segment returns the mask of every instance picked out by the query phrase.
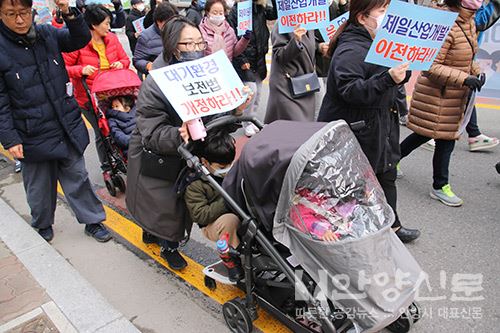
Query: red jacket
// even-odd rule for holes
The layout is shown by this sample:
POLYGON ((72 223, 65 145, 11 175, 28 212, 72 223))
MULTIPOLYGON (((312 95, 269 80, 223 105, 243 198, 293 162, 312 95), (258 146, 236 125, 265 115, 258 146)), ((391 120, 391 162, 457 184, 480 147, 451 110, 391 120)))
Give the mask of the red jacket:
MULTIPOLYGON (((88 101, 82 82, 82 71, 84 66, 91 65, 97 68, 100 68, 99 56, 97 52, 93 47, 91 41, 84 47, 77 51, 63 54, 67 71, 74 87, 74 94, 77 101, 81 107, 85 107, 85 105, 88 101)), ((110 65, 113 63, 118 61, 122 63, 124 68, 128 68, 130 64, 130 60, 125 52, 116 35, 110 32, 105 36, 104 41, 106 48, 106 55, 110 65)), ((100 70, 99 70, 87 78, 87 82, 90 90, 92 87, 93 81, 100 70)))

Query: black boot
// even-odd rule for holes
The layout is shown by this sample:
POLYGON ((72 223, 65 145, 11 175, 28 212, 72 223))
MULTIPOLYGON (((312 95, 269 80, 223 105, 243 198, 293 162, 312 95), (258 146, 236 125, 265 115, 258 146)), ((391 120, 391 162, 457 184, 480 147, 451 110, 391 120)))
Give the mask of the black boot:
POLYGON ((177 249, 173 249, 162 247, 161 250, 160 256, 166 260, 171 269, 176 270, 181 270, 187 266, 187 262, 185 260, 180 254, 177 249))
POLYGON ((410 229, 403 227, 401 227, 395 232, 399 239, 404 243, 408 243, 413 241, 417 239, 420 235, 421 234, 419 230, 414 229, 410 229))

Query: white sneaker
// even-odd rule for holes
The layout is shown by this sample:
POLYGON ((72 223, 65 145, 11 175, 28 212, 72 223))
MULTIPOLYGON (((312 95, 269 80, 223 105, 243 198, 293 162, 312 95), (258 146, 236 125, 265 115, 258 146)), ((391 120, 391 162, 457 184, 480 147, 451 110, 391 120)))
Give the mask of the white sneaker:
POLYGON ((471 151, 479 151, 493 148, 499 144, 499 140, 497 138, 493 137, 489 137, 483 134, 480 135, 476 137, 473 137, 468 139, 469 149, 471 151))
POLYGON ((259 130, 253 123, 249 122, 244 125, 245 136, 246 135, 247 137, 251 137, 256 134, 259 130))

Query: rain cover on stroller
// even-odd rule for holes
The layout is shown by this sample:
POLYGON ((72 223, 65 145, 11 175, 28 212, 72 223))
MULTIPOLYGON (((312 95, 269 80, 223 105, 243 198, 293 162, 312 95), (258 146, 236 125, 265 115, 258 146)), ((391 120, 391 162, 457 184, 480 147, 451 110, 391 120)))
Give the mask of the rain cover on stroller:
POLYGON ((351 317, 359 330, 369 332, 378 331, 396 319, 414 300, 421 269, 415 260, 391 229, 395 214, 387 203, 383 192, 369 163, 351 130, 343 120, 328 124, 318 131, 295 152, 285 175, 274 217, 273 236, 280 242, 289 248, 298 263, 317 283, 321 291, 317 296, 324 295, 351 317))

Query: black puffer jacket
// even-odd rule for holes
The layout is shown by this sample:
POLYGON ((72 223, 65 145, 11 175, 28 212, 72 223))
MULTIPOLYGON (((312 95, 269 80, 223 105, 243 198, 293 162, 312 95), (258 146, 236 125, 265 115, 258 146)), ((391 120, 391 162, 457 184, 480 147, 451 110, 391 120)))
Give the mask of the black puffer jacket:
MULTIPOLYGON (((276 2, 273 0, 273 7, 262 5, 260 1, 253 1, 253 29, 252 36, 248 45, 244 52, 239 56, 233 59, 233 64, 238 74, 243 81, 255 81, 258 76, 262 81, 267 77, 266 55, 269 49, 269 41, 270 33, 267 25, 267 21, 277 19, 276 2), (249 62, 251 69, 245 71, 241 69, 241 65, 249 62)), ((230 13, 227 19, 237 34, 237 5, 235 4, 230 13)))
POLYGON ((72 52, 85 46, 92 38, 82 15, 78 15, 74 20, 66 20, 67 29, 57 29, 49 25, 34 25, 36 39, 31 42, 12 32, 0 20, 0 143, 7 149, 19 144, 23 145, 25 161, 30 162, 45 161, 67 157, 70 144, 82 155, 89 141, 88 132, 82 120, 80 110, 75 98, 66 94, 66 85, 69 81, 61 52, 72 52))
POLYGON ((145 11, 141 12, 136 9, 133 8, 127 17, 126 22, 126 33, 132 53, 135 51, 136 44, 138 38, 135 37, 136 30, 133 24, 133 22, 145 16, 145 11))
POLYGON ((388 68, 368 63, 364 61, 372 42, 369 32, 363 27, 350 24, 340 36, 332 61, 328 76, 327 89, 319 114, 318 121, 327 122, 344 119, 349 125, 364 120, 365 126, 357 129, 353 128, 354 133, 375 172, 380 173, 393 169, 400 158, 398 114, 393 108, 396 97, 398 87, 388 73, 388 68))

